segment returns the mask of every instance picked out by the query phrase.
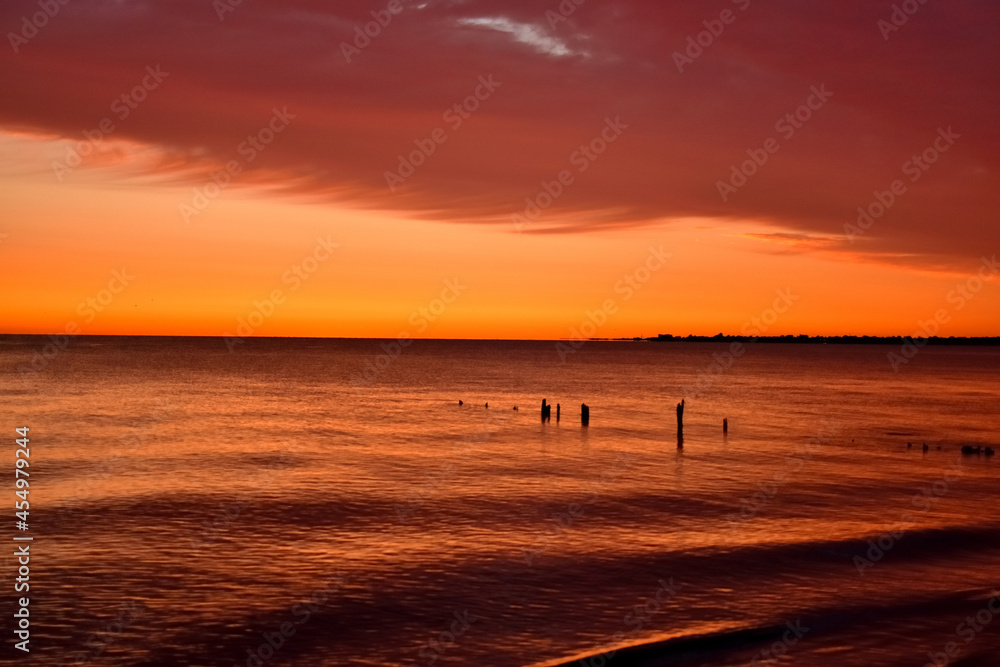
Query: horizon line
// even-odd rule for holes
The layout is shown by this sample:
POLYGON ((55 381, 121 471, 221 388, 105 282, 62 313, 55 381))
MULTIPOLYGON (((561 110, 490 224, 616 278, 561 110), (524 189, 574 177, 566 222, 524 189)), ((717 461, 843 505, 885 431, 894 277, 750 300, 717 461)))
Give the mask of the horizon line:
MULTIPOLYGON (((659 334, 655 336, 567 338, 407 338, 410 342, 421 341, 486 342, 623 342, 685 342, 695 338, 692 342, 732 341, 783 340, 811 340, 833 339, 920 340, 956 341, 971 340, 995 340, 1000 344, 1000 335, 952 336, 932 336, 853 334, 789 334, 753 336, 742 334, 689 334, 681 336, 669 334, 659 334)), ((0 337, 51 337, 88 338, 115 337, 146 338, 179 338, 236 339, 243 341, 252 339, 267 340, 279 339, 300 340, 371 340, 375 341, 400 340, 399 336, 299 336, 291 335, 234 337, 225 335, 191 334, 161 334, 115 333, 91 334, 0 332, 0 337)))

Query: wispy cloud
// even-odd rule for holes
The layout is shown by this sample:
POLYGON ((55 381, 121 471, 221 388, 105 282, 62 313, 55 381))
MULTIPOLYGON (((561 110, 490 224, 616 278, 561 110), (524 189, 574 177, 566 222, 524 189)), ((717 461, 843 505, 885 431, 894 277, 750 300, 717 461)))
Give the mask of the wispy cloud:
POLYGON ((537 52, 548 55, 558 57, 586 54, 582 51, 574 51, 563 41, 550 35, 540 26, 532 24, 517 22, 502 16, 500 17, 485 17, 463 18, 458 21, 460 25, 481 27, 500 32, 509 34, 515 41, 529 46, 537 52))

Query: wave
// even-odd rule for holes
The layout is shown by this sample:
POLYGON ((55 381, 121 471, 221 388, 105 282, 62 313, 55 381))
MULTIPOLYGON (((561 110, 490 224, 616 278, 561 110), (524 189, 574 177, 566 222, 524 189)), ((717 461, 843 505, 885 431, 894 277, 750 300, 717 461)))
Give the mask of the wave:
MULTIPOLYGON (((796 621, 737 628, 716 632, 678 636, 663 640, 619 647, 610 647, 598 653, 593 652, 535 663, 529 667, 576 667, 600 664, 612 667, 652 667, 681 664, 691 667, 698 665, 732 664, 733 660, 777 642, 795 640, 806 635, 813 644, 820 638, 834 636, 832 644, 850 643, 856 645, 864 643, 864 636, 885 625, 895 626, 928 624, 934 626, 954 627, 940 621, 941 617, 959 617, 979 609, 997 593, 996 589, 978 588, 931 597, 913 598, 888 604, 850 605, 803 610, 800 615, 793 615, 796 621)), ((967 656, 962 663, 969 666, 996 663, 979 662, 989 651, 982 648, 980 653, 967 656)), ((832 664, 839 664, 834 657, 832 664)))

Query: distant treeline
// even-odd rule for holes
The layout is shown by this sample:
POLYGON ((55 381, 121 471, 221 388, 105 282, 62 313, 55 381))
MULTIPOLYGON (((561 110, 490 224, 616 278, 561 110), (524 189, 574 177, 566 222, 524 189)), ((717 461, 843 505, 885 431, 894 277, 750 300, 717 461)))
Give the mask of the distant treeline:
MULTIPOLYGON (((617 340, 626 340, 660 342, 712 342, 777 343, 828 344, 875 344, 902 345, 915 339, 909 336, 856 336, 852 335, 836 336, 815 336, 803 335, 765 336, 724 335, 720 333, 714 336, 676 336, 669 334, 661 334, 654 338, 637 337, 617 340)), ((988 337, 935 337, 917 338, 922 344, 935 345, 968 345, 991 346, 1000 345, 1000 336, 988 337)))

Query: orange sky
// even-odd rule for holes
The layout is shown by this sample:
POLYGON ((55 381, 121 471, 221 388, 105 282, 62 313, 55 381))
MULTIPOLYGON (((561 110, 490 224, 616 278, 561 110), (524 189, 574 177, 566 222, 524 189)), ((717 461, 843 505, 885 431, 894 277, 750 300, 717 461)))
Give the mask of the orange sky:
MULTIPOLYGON (((2 333, 52 333, 74 323, 85 333, 233 335, 249 321, 253 335, 565 338, 593 319, 596 337, 737 333, 787 289, 797 298, 766 334, 909 334, 942 310, 941 335, 1000 335, 1000 277, 982 264, 1000 251, 997 109, 998 8, 984 1, 924 6, 886 40, 877 25, 892 9, 855 1, 820 10, 795 3, 668 3, 584 3, 565 21, 548 21, 545 2, 405 2, 387 26, 347 62, 340 46, 380 3, 254 2, 218 19, 210 3, 112 5, 94 0, 74 0, 32 37, 0 54, 0 257, 2 333), (733 21, 679 73, 674 53, 728 7, 733 21), (897 179, 905 189, 873 225, 851 241, 844 229, 897 179), (760 159, 770 137, 768 160, 723 199, 718 182, 752 154, 760 159), (229 162, 231 182, 195 214, 196 196, 229 162), (534 222, 522 227, 528 197, 537 200, 545 182, 556 197, 534 222), (399 171, 399 155, 434 148, 411 173, 399 171), (790 132, 780 119, 809 102, 809 118, 790 132), (915 170, 912 158, 935 146, 934 163, 915 170), (833 94, 824 102, 812 96, 822 85, 833 94), (254 149, 249 134, 274 141, 254 149), (89 153, 69 169, 73 151, 89 153), (111 281, 124 269, 127 285, 111 281)), ((15 2, 0 8, 0 26, 16 32, 35 4, 15 2)))

